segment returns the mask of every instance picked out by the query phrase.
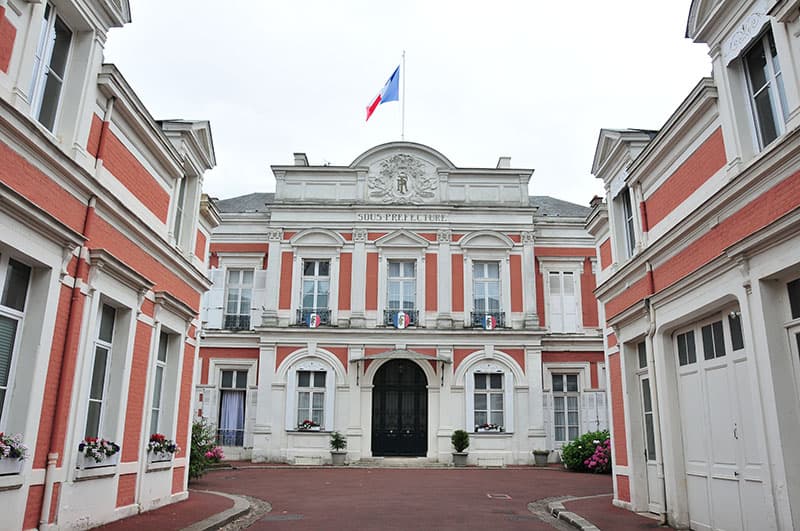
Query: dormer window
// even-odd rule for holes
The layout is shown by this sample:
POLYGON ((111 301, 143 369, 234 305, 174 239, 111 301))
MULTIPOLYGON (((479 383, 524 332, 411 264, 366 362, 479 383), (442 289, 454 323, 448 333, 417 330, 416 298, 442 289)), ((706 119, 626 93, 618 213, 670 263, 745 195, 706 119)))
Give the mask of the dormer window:
POLYGON ((72 32, 57 14, 52 5, 46 4, 41 25, 41 30, 35 56, 31 90, 32 98, 32 114, 40 123, 50 131, 54 131, 65 76, 72 37, 72 32))
POLYGON ((762 149, 784 132, 784 124, 787 118, 787 107, 782 74, 773 37, 771 32, 767 32, 746 52, 743 58, 747 80, 749 97, 759 144, 762 149))

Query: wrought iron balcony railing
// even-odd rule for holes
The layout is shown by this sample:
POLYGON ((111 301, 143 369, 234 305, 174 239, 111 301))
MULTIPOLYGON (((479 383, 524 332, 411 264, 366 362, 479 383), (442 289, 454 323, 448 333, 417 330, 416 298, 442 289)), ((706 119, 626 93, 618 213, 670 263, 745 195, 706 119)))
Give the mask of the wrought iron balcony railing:
POLYGON ((503 328, 506 326, 505 321, 505 312, 470 312, 470 320, 472 328, 482 328, 486 329, 503 328), (489 318, 493 318, 493 322, 489 319, 489 318))
POLYGON ((414 327, 418 326, 419 310, 398 310, 386 309, 384 312, 384 325, 399 328, 414 327), (408 317, 401 322, 398 316, 401 312, 408 317))
POLYGON ((299 326, 304 326, 312 328, 316 328, 318 326, 330 326, 331 311, 327 308, 305 308, 296 310, 296 319, 295 324, 299 326), (316 315, 318 319, 311 320, 311 316, 316 315))
POLYGON ((232 429, 218 429, 217 431, 216 444, 222 446, 243 446, 244 436, 244 430, 232 429))
POLYGON ((223 329, 235 331, 238 330, 250 330, 250 315, 241 315, 225 314, 223 321, 223 329))

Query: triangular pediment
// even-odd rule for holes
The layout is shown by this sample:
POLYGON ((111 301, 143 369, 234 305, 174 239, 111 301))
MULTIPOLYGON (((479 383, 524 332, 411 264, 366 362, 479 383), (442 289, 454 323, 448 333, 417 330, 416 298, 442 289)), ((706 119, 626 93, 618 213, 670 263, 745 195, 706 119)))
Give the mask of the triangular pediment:
POLYGON ((429 241, 415 234, 404 229, 402 229, 386 235, 375 241, 375 246, 380 248, 384 247, 409 248, 419 248, 428 247, 429 241))
POLYGON ((723 3, 723 0, 693 0, 690 7, 686 30, 686 38, 696 39, 702 31, 714 17, 723 3))

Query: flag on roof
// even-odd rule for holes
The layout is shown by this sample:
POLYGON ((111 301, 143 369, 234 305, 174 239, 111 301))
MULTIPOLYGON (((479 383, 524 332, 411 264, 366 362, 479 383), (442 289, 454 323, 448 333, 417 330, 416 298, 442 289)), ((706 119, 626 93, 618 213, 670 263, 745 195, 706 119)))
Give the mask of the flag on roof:
POLYGON ((383 103, 391 101, 399 101, 399 89, 400 67, 399 65, 386 82, 382 89, 366 108, 366 120, 368 121, 370 117, 378 106, 383 103))

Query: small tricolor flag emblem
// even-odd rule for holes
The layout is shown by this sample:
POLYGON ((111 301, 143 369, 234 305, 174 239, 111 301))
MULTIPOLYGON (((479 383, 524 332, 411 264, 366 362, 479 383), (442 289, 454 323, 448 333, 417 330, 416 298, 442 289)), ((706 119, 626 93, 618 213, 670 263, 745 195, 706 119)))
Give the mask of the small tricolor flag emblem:
POLYGON ((483 320, 484 322, 484 329, 487 330, 493 330, 496 328, 497 324, 497 319, 492 315, 486 315, 483 320))
POLYGON ((318 313, 310 313, 307 318, 307 323, 309 328, 316 328, 320 325, 321 319, 318 313))
POLYGON ((410 323, 410 315, 402 311, 395 313, 394 324, 397 329, 404 329, 408 327, 410 323))

